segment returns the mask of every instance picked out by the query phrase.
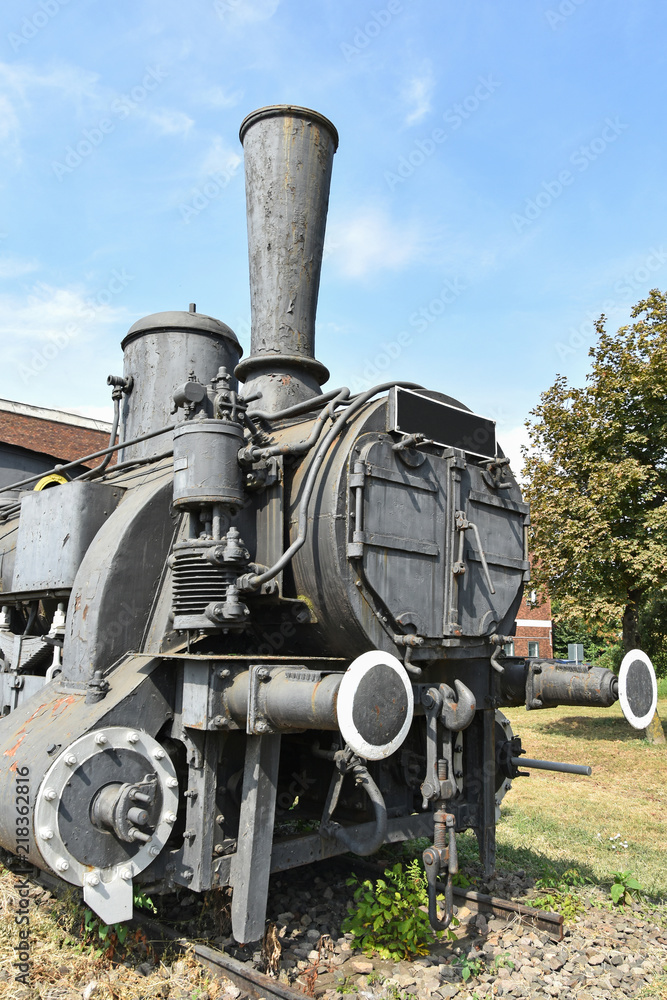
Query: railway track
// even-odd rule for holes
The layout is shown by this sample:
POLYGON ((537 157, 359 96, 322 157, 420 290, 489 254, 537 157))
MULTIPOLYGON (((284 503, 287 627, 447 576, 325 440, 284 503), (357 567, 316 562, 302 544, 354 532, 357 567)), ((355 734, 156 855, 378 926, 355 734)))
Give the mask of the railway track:
MULTIPOLYGON (((313 996, 317 975, 318 963, 300 973, 299 980, 304 985, 303 989, 283 983, 214 947, 188 937, 177 930, 143 914, 137 914, 131 923, 142 930, 153 945, 168 945, 192 956, 215 977, 229 980, 242 990, 244 995, 259 1000, 303 1000, 303 996, 313 996), (310 979, 311 991, 306 985, 310 979)), ((482 893, 455 887, 455 902, 457 906, 466 906, 472 911, 495 916, 508 921, 514 920, 547 933, 555 943, 563 938, 563 915, 540 910, 509 900, 505 900, 482 893)), ((371 877, 381 876, 386 866, 358 858, 337 857, 326 862, 328 867, 371 877)), ((63 884, 41 872, 35 879, 36 884, 46 885, 52 892, 60 892, 63 884)), ((325 863, 319 862, 313 867, 320 867, 325 863)), ((320 964, 329 965, 325 959, 320 964)))
POLYGON ((250 967, 219 950, 191 940, 157 921, 144 917, 132 921, 133 925, 141 928, 154 943, 167 943, 192 955, 216 977, 223 977, 231 981, 255 1000, 303 1000, 304 992, 279 982, 275 979, 250 967))

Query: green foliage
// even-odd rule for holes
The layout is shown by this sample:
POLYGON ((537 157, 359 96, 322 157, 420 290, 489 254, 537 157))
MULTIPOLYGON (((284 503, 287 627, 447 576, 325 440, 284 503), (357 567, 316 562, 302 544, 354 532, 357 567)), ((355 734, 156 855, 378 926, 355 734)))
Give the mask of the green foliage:
POLYGON ((467 888, 476 883, 476 879, 469 877, 465 872, 459 871, 452 876, 452 881, 455 886, 462 888, 467 888))
POLYGON ((147 910, 153 914, 157 914, 157 909, 151 899, 142 891, 136 888, 135 887, 133 897, 133 903, 135 907, 147 910))
POLYGON ((343 979, 336 982, 336 992, 340 994, 350 994, 359 992, 358 988, 354 982, 353 983, 349 977, 344 977, 343 979))
POLYGON ((543 891, 532 901, 535 908, 561 913, 566 920, 571 921, 579 914, 583 912, 585 907, 573 889, 588 884, 586 878, 580 874, 577 869, 571 868, 562 873, 552 869, 547 870, 543 876, 535 882, 536 888, 543 891))
MULTIPOLYGON (((129 923, 116 923, 112 925, 107 925, 91 910, 87 908, 83 912, 83 932, 82 937, 90 944, 99 944, 107 948, 113 948, 116 943, 123 946, 131 929, 129 923)), ((156 914, 157 910, 150 898, 140 890, 135 887, 133 898, 134 906, 156 914)))
POLYGON ((653 593, 667 598, 667 393, 667 295, 655 289, 631 311, 634 323, 613 334, 606 331, 604 315, 597 323, 598 343, 590 349, 591 371, 583 388, 572 387, 562 375, 545 391, 528 424, 532 450, 524 462, 533 524, 534 582, 560 601, 560 622, 574 623, 583 618, 596 627, 601 638, 616 641, 619 621, 623 623, 625 649, 638 643, 637 618, 653 593))
POLYGON ((503 954, 495 956, 493 965, 496 971, 501 968, 506 967, 512 970, 515 968, 515 963, 510 959, 509 952, 503 954))
POLYGON ((566 891, 571 888, 584 886, 591 883, 575 868, 570 868, 561 873, 554 868, 547 868, 544 874, 535 883, 536 888, 541 889, 557 889, 560 891, 566 891))
POLYGON ((610 896, 614 905, 627 905, 631 903, 634 894, 639 895, 644 891, 643 888, 631 872, 625 871, 617 871, 612 873, 614 881, 610 889, 610 896))
POLYGON ((348 885, 358 885, 354 895, 354 905, 341 927, 346 932, 353 932, 355 946, 369 954, 375 951, 383 958, 398 961, 418 955, 427 954, 434 937, 427 915, 420 907, 427 904, 427 880, 420 863, 416 858, 404 868, 400 862, 385 870, 384 876, 373 884, 369 879, 359 883, 355 877, 348 880, 348 885))
POLYGON ((561 618, 561 602, 557 599, 552 601, 552 612, 554 619, 553 646, 555 657, 563 659, 568 658, 568 645, 572 643, 581 643, 584 647, 584 661, 618 671, 622 657, 622 645, 619 640, 621 629, 621 621, 609 623, 611 628, 603 630, 590 625, 585 617, 572 617, 571 613, 566 618, 561 618))
POLYGON ((641 638, 641 648, 647 652, 651 659, 658 677, 667 678, 667 645, 664 640, 667 635, 667 594, 660 591, 652 591, 647 595, 645 603, 641 610, 639 617, 638 627, 641 638))
POLYGON ((538 909, 559 913, 568 921, 573 921, 577 915, 584 912, 585 908, 582 902, 574 893, 557 889, 553 889, 546 892, 532 900, 532 904, 538 909))
POLYGON ((458 968, 464 983, 470 978, 484 973, 486 969, 486 965, 484 957, 471 957, 466 955, 462 955, 453 960, 452 965, 458 968))
POLYGON ((83 935, 88 942, 92 944, 98 943, 110 948, 116 941, 122 946, 126 940, 129 930, 129 925, 122 923, 107 925, 90 909, 86 908, 83 915, 83 935))

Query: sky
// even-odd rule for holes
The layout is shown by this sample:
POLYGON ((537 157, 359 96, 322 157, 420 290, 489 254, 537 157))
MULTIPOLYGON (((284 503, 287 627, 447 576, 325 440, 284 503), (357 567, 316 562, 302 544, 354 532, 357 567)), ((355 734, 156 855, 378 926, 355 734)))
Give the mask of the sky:
POLYGON ((612 330, 629 321, 631 307, 653 287, 667 288, 665 73, 667 5, 656 0, 467 0, 189 0, 3 0, 0 47, 0 397, 108 418, 112 410, 105 376, 122 372, 121 340, 134 321, 153 312, 188 308, 188 304, 231 325, 249 354, 250 319, 243 165, 238 129, 247 113, 265 105, 288 103, 318 110, 338 128, 317 321, 316 356, 332 371, 328 388, 347 384, 354 392, 393 378, 411 380, 454 396, 476 412, 497 420, 499 441, 517 465, 525 418, 558 373, 581 385, 588 369, 595 319, 604 311, 612 330))

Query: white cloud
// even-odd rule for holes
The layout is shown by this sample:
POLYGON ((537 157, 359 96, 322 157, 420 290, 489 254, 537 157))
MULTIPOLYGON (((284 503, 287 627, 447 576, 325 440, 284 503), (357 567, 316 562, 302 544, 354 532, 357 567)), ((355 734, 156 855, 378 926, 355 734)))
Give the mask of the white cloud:
POLYGON ((109 328, 126 321, 126 309, 108 304, 100 304, 95 291, 77 287, 56 288, 39 281, 24 299, 14 295, 0 295, 0 336, 5 350, 24 351, 26 341, 38 346, 48 340, 63 341, 89 340, 109 328))
POLYGON ((213 108, 222 109, 230 108, 236 106, 243 97, 243 91, 239 89, 231 92, 220 86, 216 86, 201 92, 198 96, 200 101, 204 104, 213 108))
POLYGON ((48 70, 40 70, 28 64, 22 63, 0 63, 0 79, 25 101, 31 89, 42 88, 59 90, 72 97, 79 99, 96 100, 100 94, 99 75, 73 65, 63 64, 53 67, 48 70))
POLYGON ((414 261, 421 253, 422 246, 418 227, 412 224, 402 225, 394 222, 379 208, 369 208, 352 212, 349 218, 333 221, 330 226, 325 248, 325 256, 334 260, 343 275, 347 277, 360 278, 382 270, 398 270, 414 261))
POLYGON ((405 124, 409 126, 417 124, 432 110, 431 99, 436 81, 430 63, 425 63, 421 74, 411 78, 402 86, 400 95, 401 103, 406 111, 405 124))
POLYGON ((14 106, 6 94, 0 96, 0 143, 1 155, 5 158, 13 161, 18 166, 21 162, 20 131, 20 124, 18 115, 14 106))
POLYGON ((246 24, 266 20, 272 17, 277 10, 280 0, 214 0, 214 9, 222 21, 239 24, 246 24))
POLYGON ((174 110, 161 109, 157 111, 147 111, 146 117, 161 135, 187 135, 194 125, 194 120, 183 112, 174 110))
POLYGON ((242 161, 241 157, 237 151, 229 146, 221 136, 215 136, 200 165, 198 173, 202 178, 209 177, 221 172, 230 177, 236 173, 242 161))
POLYGON ((22 260, 5 256, 0 258, 0 279, 7 279, 19 277, 32 272, 39 268, 38 262, 34 260, 22 260))

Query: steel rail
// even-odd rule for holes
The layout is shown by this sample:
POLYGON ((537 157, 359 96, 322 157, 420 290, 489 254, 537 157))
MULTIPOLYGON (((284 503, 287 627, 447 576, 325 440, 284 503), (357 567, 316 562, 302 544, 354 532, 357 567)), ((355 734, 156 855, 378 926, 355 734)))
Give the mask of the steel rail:
POLYGON ((131 923, 158 940, 166 941, 183 951, 193 954, 197 960, 216 976, 224 976, 257 999, 274 1000, 303 1000, 304 993, 292 987, 288 986, 208 945, 201 944, 184 937, 176 931, 150 918, 142 916, 133 918, 131 923))

